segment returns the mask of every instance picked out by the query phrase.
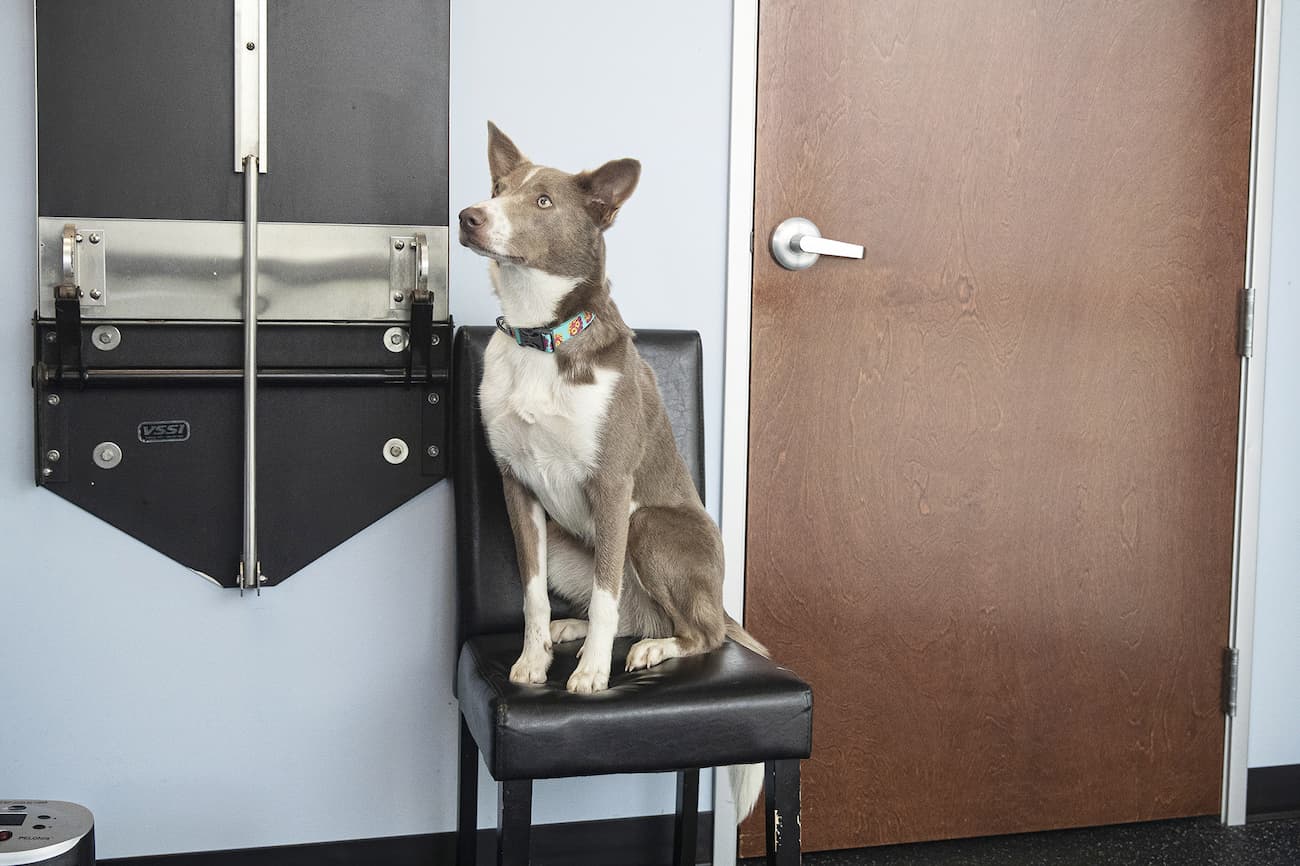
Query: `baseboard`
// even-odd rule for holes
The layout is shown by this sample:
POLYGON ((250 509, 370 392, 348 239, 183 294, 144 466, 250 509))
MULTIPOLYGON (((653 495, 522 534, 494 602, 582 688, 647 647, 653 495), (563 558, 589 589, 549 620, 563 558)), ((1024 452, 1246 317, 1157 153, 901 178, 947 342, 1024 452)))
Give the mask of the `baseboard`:
POLYGON ((1270 767, 1250 768, 1247 774, 1247 821, 1300 816, 1300 763, 1270 767))
MULTIPOLYGON (((371 839, 101 860, 102 866, 374 866, 429 866, 433 864, 452 864, 455 860, 455 833, 441 833, 371 839)), ((532 829, 531 866, 661 866, 672 861, 673 815, 538 825, 532 829)), ((713 812, 700 812, 696 864, 707 864, 712 860, 713 812)), ((495 863, 495 830, 478 831, 478 864, 495 863)))

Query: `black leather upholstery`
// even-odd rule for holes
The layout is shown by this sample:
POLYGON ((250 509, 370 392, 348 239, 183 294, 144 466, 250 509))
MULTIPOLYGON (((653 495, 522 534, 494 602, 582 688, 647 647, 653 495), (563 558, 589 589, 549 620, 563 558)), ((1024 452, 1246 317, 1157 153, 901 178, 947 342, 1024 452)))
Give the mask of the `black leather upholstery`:
MULTIPOLYGON (((476 634, 522 630, 522 588, 518 576, 514 541, 508 522, 499 471, 486 442, 479 409, 478 394, 486 345, 497 329, 490 327, 461 327, 456 333, 454 353, 454 477, 458 552, 458 625, 460 642, 476 634)), ((703 497, 703 443, 702 348, 696 331, 638 331, 637 349, 655 371, 679 448, 703 497)))
MULTIPOLYGON (((498 469, 487 447, 477 401, 484 350, 495 329, 480 326, 457 331, 454 356, 455 491, 458 552, 458 625, 463 643, 455 686, 464 719, 493 776, 499 781, 549 777, 668 770, 806 757, 811 753, 811 689, 794 674, 730 641, 717 651, 702 656, 670 660, 650 670, 624 674, 621 665, 632 639, 617 641, 609 690, 593 696, 574 696, 564 690, 580 641, 558 646, 546 686, 519 686, 507 678, 522 645, 522 592, 498 469)), ((637 348, 655 371, 678 444, 698 487, 703 489, 702 356, 698 333, 675 331, 639 331, 637 348)))
POLYGON ((564 687, 575 666, 579 641, 558 645, 545 687, 511 684, 507 674, 521 651, 522 634, 513 633, 473 637, 462 650, 458 667, 461 709, 493 777, 499 780, 656 771, 757 762, 775 758, 806 758, 811 750, 811 690, 796 675, 730 641, 713 653, 668 661, 648 670, 625 673, 621 664, 633 639, 617 639, 609 689, 593 696, 572 695, 564 687))

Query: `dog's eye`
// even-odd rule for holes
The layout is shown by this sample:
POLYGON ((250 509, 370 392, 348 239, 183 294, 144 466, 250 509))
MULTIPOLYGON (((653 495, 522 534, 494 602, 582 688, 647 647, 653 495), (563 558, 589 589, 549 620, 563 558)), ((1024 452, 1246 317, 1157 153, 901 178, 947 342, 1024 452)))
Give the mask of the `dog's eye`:
POLYGON ((537 202, 538 207, 545 209, 552 206, 552 202, 548 195, 543 194, 538 197, 537 202))

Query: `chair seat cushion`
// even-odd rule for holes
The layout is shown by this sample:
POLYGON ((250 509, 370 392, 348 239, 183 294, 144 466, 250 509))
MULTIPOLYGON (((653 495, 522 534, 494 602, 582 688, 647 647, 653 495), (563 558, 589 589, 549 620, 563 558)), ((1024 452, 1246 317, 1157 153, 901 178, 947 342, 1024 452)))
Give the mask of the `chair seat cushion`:
POLYGON ((595 695, 573 695, 564 686, 576 666, 579 641, 557 645, 546 685, 519 685, 509 682, 509 671, 521 651, 522 634, 479 635, 465 642, 458 662, 457 687, 461 711, 493 777, 498 780, 660 771, 748 763, 780 758, 807 758, 811 751, 811 688, 793 673, 731 641, 709 654, 666 661, 651 669, 628 673, 621 666, 633 639, 616 640, 609 689, 595 695))

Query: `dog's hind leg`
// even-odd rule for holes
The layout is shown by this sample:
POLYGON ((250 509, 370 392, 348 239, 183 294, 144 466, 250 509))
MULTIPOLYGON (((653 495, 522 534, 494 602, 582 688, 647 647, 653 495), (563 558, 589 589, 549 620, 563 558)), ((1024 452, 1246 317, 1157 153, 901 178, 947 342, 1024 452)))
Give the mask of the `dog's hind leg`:
MULTIPOLYGON (((594 564, 592 550, 551 521, 548 526, 548 573, 551 591, 557 596, 570 602, 582 613, 586 612, 593 584, 594 564)), ((635 572, 629 564, 625 569, 622 590, 619 600, 618 636, 657 637, 670 635, 672 631, 668 617, 643 589, 635 572)), ((557 643, 584 639, 590 629, 586 619, 557 619, 550 623, 551 641, 557 643)))
POLYGON ((629 557, 644 590, 671 621, 671 637, 642 640, 632 647, 627 657, 626 668, 632 670, 653 666, 667 659, 708 652, 720 646, 725 639, 726 621, 721 599, 723 560, 721 540, 717 529, 703 509, 687 507, 647 507, 639 509, 630 518, 628 550, 629 557))

